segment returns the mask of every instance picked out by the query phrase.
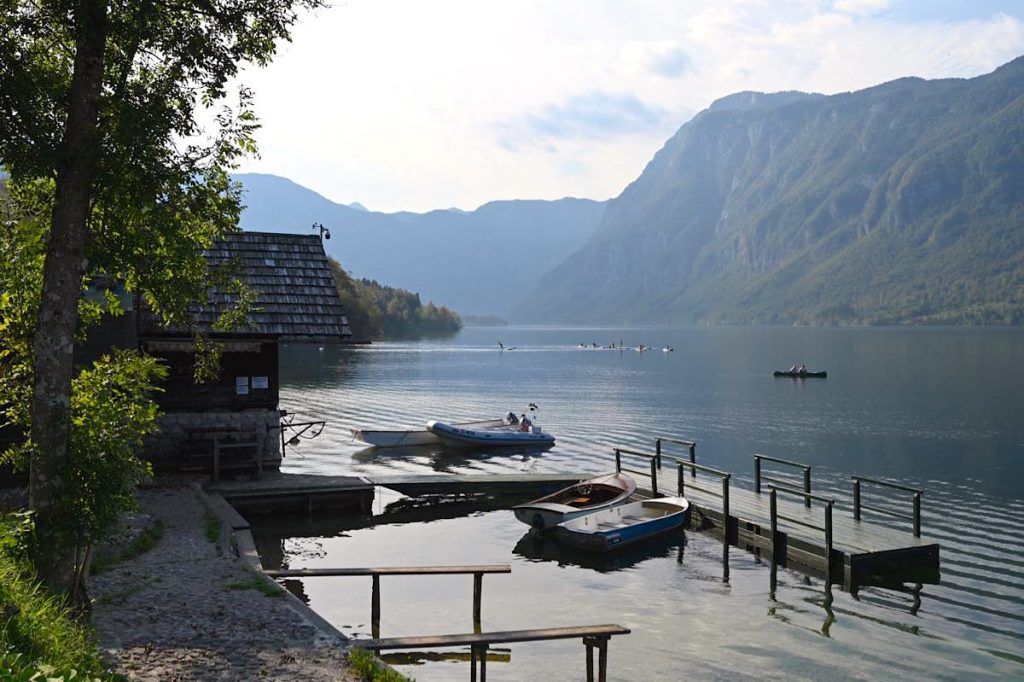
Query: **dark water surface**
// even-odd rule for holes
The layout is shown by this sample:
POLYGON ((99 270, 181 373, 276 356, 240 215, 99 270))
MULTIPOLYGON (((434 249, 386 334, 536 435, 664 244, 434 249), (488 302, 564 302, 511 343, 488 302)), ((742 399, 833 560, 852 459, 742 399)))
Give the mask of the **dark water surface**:
MULTIPOLYGON (((282 354, 282 405, 300 416, 328 420, 324 435, 290 450, 283 469, 303 473, 370 473, 608 471, 613 444, 650 450, 655 434, 697 440, 699 462, 734 472, 734 485, 750 485, 753 452, 811 464, 816 492, 838 498, 837 514, 849 514, 850 475, 861 474, 924 488, 924 535, 942 544, 942 581, 914 592, 868 587, 855 596, 784 570, 774 600, 769 594, 769 568, 744 550, 732 549, 730 582, 723 585, 720 544, 712 537, 692 532, 622 556, 595 561, 530 537, 509 512, 458 507, 417 511, 398 495, 384 492, 375 505, 376 519, 347 516, 265 523, 256 532, 266 563, 294 567, 512 562, 512 574, 486 577, 484 583, 484 629, 495 630, 615 622, 634 629, 609 646, 612 680, 703 678, 1003 678, 1024 676, 1024 502, 1020 493, 1024 460, 1024 330, 727 328, 663 329, 466 329, 455 339, 349 348, 287 347, 282 354), (543 426, 559 439, 550 451, 459 452, 439 449, 373 450, 351 441, 348 427, 415 428, 429 419, 462 420, 502 415, 538 402, 543 426), (798 363, 830 372, 827 380, 774 379, 770 372, 798 363), (650 344, 651 352, 577 350, 578 343, 621 341, 630 346, 650 344), (498 339, 517 350, 498 352, 498 339)), ((471 577, 383 578, 382 636, 470 631, 471 577)), ((583 646, 576 640, 510 646, 487 667, 492 679, 582 679, 583 646)), ((350 635, 369 636, 369 578, 323 578, 293 584, 317 611, 350 635)), ((436 651, 399 668, 421 680, 467 679, 468 663, 447 661, 436 651)), ((894 509, 909 511, 909 501, 897 496, 894 509)))

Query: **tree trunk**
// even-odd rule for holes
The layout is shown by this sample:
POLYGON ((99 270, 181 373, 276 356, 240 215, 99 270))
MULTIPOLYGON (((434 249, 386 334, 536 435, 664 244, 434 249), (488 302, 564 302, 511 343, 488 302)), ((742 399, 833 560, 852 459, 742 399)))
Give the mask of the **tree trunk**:
POLYGON ((68 458, 70 393, 73 374, 73 344, 78 319, 77 307, 86 266, 85 252, 92 185, 100 150, 98 116, 104 69, 104 53, 108 29, 106 0, 81 0, 75 4, 76 57, 68 99, 68 117, 58 158, 55 199, 46 256, 37 332, 34 341, 34 382, 31 411, 32 451, 29 488, 31 508, 36 512, 36 525, 43 551, 37 560, 40 576, 57 594, 75 594, 75 549, 70 534, 60 532, 64 525, 57 502, 61 489, 61 476, 68 458))

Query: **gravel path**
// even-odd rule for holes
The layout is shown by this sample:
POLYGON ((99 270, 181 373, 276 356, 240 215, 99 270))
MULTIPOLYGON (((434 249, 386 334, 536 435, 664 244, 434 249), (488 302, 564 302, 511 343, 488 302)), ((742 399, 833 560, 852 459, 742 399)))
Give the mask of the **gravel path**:
POLYGON ((134 680, 338 680, 353 682, 359 678, 346 668, 344 644, 318 630, 285 598, 266 595, 255 587, 255 577, 236 556, 220 556, 217 544, 206 540, 204 507, 190 487, 182 486, 140 492, 141 511, 163 521, 166 533, 154 549, 90 579, 90 595, 95 599, 92 618, 100 637, 100 646, 113 669, 134 680))

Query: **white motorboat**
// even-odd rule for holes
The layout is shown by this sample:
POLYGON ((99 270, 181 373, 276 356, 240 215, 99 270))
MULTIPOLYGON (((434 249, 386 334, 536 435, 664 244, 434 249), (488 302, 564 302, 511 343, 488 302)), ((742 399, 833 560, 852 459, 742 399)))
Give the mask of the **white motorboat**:
POLYGON ((536 500, 513 507, 516 518, 520 521, 540 530, 552 528, 565 521, 600 510, 609 508, 627 502, 636 489, 636 482, 627 475, 620 473, 612 473, 583 481, 536 500))
MULTIPOLYGON (((438 436, 426 429, 401 430, 384 430, 350 429, 353 437, 367 444, 382 448, 404 446, 438 445, 443 442, 438 436)), ((493 428, 505 425, 507 420, 499 419, 492 419, 458 423, 454 426, 479 429, 493 428)))
POLYGON ((684 524, 689 507, 688 501, 681 497, 665 497, 624 504, 583 515, 563 522, 553 529, 553 536, 559 542, 590 551, 605 552, 646 540, 665 532, 678 528, 684 524))

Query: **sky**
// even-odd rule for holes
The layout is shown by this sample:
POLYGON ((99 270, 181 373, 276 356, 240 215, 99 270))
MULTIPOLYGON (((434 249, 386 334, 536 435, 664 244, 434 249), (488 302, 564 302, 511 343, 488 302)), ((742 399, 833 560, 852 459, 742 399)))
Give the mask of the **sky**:
POLYGON ((358 202, 375 211, 424 211, 457 207, 468 211, 496 199, 553 199, 572 196, 604 200, 618 195, 678 128, 715 99, 741 90, 835 93, 860 89, 905 76, 938 78, 978 76, 1024 53, 1024 0, 453 0, 334 0, 331 7, 303 15, 270 67, 245 69, 240 81, 253 89, 262 126, 257 137, 261 157, 244 162, 242 171, 282 175, 339 203, 358 202))

